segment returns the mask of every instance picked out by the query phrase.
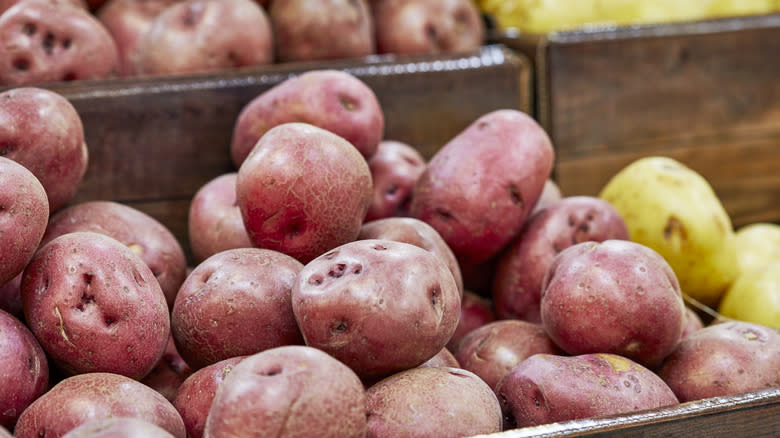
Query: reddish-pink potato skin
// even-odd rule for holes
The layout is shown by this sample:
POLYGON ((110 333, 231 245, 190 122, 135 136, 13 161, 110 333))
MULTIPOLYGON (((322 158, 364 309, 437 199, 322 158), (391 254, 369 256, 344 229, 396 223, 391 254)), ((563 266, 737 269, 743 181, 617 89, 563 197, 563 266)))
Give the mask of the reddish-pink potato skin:
POLYGON ((237 200, 245 226, 254 246, 275 250, 291 256, 304 264, 333 248, 356 239, 371 200, 372 180, 366 161, 348 141, 324 129, 305 123, 285 123, 266 132, 239 169, 237 181, 237 200))
POLYGON ((20 414, 36 399, 48 390, 49 374, 48 362, 43 350, 29 329, 19 320, 5 311, 0 310, 0 364, 0 427, 12 429, 20 414))
POLYGON ((431 158, 426 169, 417 181, 412 196, 410 215, 428 223, 439 232, 461 262, 475 265, 485 262, 502 250, 518 233, 540 195, 552 169, 554 153, 549 137, 537 122, 527 114, 513 109, 500 109, 483 115, 449 141, 431 158))
POLYGON ((168 307, 161 289, 148 266, 136 254, 116 240, 101 234, 89 232, 73 232, 58 237, 39 249, 24 272, 21 286, 25 319, 30 322, 30 328, 55 365, 69 374, 92 372, 109 372, 140 379, 150 372, 163 354, 170 334, 170 321, 168 307))
POLYGON ((495 314, 492 306, 492 302, 490 298, 482 296, 468 290, 464 290, 461 302, 461 309, 460 318, 456 329, 446 347, 451 351, 455 351, 459 343, 468 333, 477 328, 496 320, 495 314))
POLYGON ((671 389, 652 371, 624 357, 611 354, 591 354, 575 356, 563 356, 539 354, 532 356, 515 366, 499 383, 496 391, 505 415, 504 428, 519 428, 569 420, 624 413, 675 405, 678 401, 671 389))
POLYGON ((168 307, 172 307, 176 295, 186 276, 187 262, 183 249, 174 235, 168 228, 152 216, 126 204, 110 201, 89 201, 69 206, 52 215, 42 241, 42 245, 63 234, 79 231, 85 231, 103 234, 113 238, 125 245, 138 255, 151 270, 163 291, 168 307))
POLYGON ((138 75, 172 75, 211 72, 240 67, 269 65, 273 62, 273 37, 269 20, 264 10, 252 0, 192 0, 171 5, 158 15, 138 43, 137 62, 135 68, 138 75))
POLYGON ((612 239, 629 240, 629 234, 624 220, 611 204, 598 198, 589 196, 574 196, 565 198, 550 205, 542 211, 530 216, 514 241, 501 255, 493 279, 492 297, 497 317, 501 319, 521 319, 536 323, 541 322, 539 303, 543 279, 555 256, 564 249, 574 244, 586 241, 602 241, 612 239))
MULTIPOLYGON (((82 0, 47 0, 51 3, 56 4, 68 5, 78 7, 86 8, 87 6, 86 2, 82 0)), ((25 0, 0 0, 0 14, 14 5, 25 0)))
POLYGON ((21 294, 21 280, 23 271, 3 285, 0 285, 0 309, 7 312, 21 320, 24 318, 23 313, 21 294))
POLYGON ((195 267, 181 288, 171 314, 172 333, 179 353, 190 366, 197 369, 231 357, 249 355, 278 346, 304 343, 297 325, 291 303, 291 291, 303 266, 300 262, 291 257, 273 250, 257 248, 238 248, 217 253, 195 267))
POLYGON ((72 7, 45 0, 25 0, 13 6, 0 15, 0 40, 5 50, 0 66, 0 86, 16 86, 51 83, 64 81, 108 79, 116 76, 119 66, 118 50, 112 37, 96 17, 83 8, 72 7))
POLYGON ((460 365, 454 355, 446 348, 442 348, 438 353, 425 362, 418 366, 420 367, 431 366, 441 367, 443 366, 455 368, 460 368, 460 365))
POLYGON ((82 424, 64 435, 63 438, 176 438, 171 433, 160 427, 150 422, 136 418, 120 417, 112 417, 92 421, 82 424))
POLYGON ((780 386, 780 333, 768 327, 742 321, 731 321, 711 325, 696 331, 685 338, 665 360, 659 374, 675 393, 681 402, 692 401, 711 397, 732 395, 780 386))
POLYGON ((419 151, 406 143, 390 140, 383 140, 379 144, 375 153, 368 159, 368 163, 374 184, 373 199, 366 216, 365 221, 370 221, 390 217, 405 217, 409 215, 408 211, 412 192, 417 180, 427 165, 426 161, 419 151))
POLYGON ((282 62, 330 60, 344 58, 356 58, 372 54, 376 51, 372 16, 366 0, 286 0, 271 2, 268 12, 275 38, 277 61, 282 62))
POLYGON ((541 299, 541 317, 543 326, 554 342, 570 355, 593 353, 612 353, 627 357, 653 370, 673 350, 681 338, 685 316, 685 306, 678 281, 670 266, 658 253, 646 246, 626 240, 606 240, 602 242, 582 242, 563 250, 553 261, 543 283, 541 299))
POLYGON ((188 218, 188 234, 194 260, 198 263, 219 252, 230 249, 252 247, 253 243, 250 239, 243 222, 240 209, 237 204, 236 189, 237 172, 231 172, 217 177, 209 181, 196 192, 191 201, 188 218))
POLYGON ((411 244, 427 250, 441 258, 451 272, 461 295, 463 290, 463 282, 458 262, 453 252, 434 228, 419 219, 402 217, 391 217, 363 223, 357 240, 374 239, 380 239, 397 241, 411 244))
POLYGON ((140 419, 157 425, 178 438, 186 438, 186 433, 182 419, 172 404, 159 393, 137 381, 124 376, 111 373, 86 373, 68 377, 60 382, 30 405, 21 415, 14 431, 17 438, 36 438, 40 437, 57 438, 87 422, 114 417, 126 417, 140 419))
POLYGON ((193 372, 191 368, 181 357, 176 348, 172 334, 169 338, 165 351, 160 359, 151 372, 144 377, 141 382, 160 393, 167 399, 172 402, 176 396, 181 385, 193 372))
POLYGON ((377 50, 380 53, 413 54, 428 54, 466 52, 478 49, 483 43, 486 31, 478 7, 470 0, 448 0, 430 1, 408 0, 374 0, 372 4, 377 50))
POLYGON ((686 338, 687 336, 704 327, 704 323, 700 316, 690 307, 686 307, 686 314, 683 331, 681 338, 682 339, 686 338))
POLYGON ((107 2, 95 12, 97 17, 114 39, 117 46, 119 57, 119 74, 126 77, 137 75, 136 66, 140 50, 139 45, 142 37, 152 26, 155 18, 166 8, 184 0, 112 0, 107 2))
POLYGON ((236 120, 231 141, 231 157, 236 168, 240 166, 261 137, 272 128, 284 123, 297 122, 309 123, 331 132, 347 140, 367 159, 374 154, 384 134, 384 114, 377 98, 372 89, 359 78, 343 71, 326 69, 309 71, 288 79, 259 94, 243 107, 236 120))
POLYGON ((0 156, 0 286, 10 282, 23 271, 37 249, 47 226, 49 213, 48 202, 44 188, 33 174, 22 165, 12 160, 0 156))
POLYGON ((353 369, 361 378, 372 379, 420 365, 440 351, 451 337, 456 327, 460 311, 460 295, 452 275, 447 267, 437 256, 419 247, 402 242, 368 239, 345 244, 321 256, 304 266, 292 290, 293 310, 307 345, 324 350, 353 369))
POLYGON ((172 403, 182 417, 189 438, 202 438, 207 416, 213 402, 217 389, 225 378, 244 357, 240 356, 223 360, 198 370, 193 373, 182 383, 176 396, 172 403))
POLYGON ((397 437, 468 436, 502 432, 502 417, 500 405, 492 389, 476 375, 466 370, 449 367, 417 367, 394 374, 369 387, 367 391, 368 438, 397 437))
POLYGON ((217 390, 206 422, 204 437, 252 436, 257 437, 336 437, 341 438, 364 437, 366 429, 366 392, 358 376, 344 364, 320 350, 305 346, 282 346, 249 356, 234 366, 217 390))
POLYGON ((498 320, 477 328, 467 334, 458 345, 453 353, 461 367, 474 373, 487 383, 491 388, 495 389, 501 378, 509 372, 513 367, 534 354, 562 354, 561 350, 553 343, 540 324, 519 320, 498 320))
POLYGON ((88 152, 84 137, 83 125, 79 114, 69 101, 55 92, 35 87, 16 87, 0 93, 0 145, 0 155, 18 162, 31 171, 44 187, 48 200, 50 213, 54 213, 68 203, 78 189, 85 173, 88 162, 88 152))

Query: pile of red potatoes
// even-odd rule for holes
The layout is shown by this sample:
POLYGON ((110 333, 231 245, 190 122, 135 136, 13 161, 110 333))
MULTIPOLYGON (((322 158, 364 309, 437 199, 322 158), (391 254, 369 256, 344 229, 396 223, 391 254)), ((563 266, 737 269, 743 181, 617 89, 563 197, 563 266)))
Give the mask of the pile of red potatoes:
POLYGON ((485 40, 485 24, 476 5, 470 0, 110 0, 0 0, 0 86, 17 86, 79 80, 103 80, 121 77, 153 77, 224 71, 229 69, 258 67, 274 63, 302 62, 352 58, 359 59, 376 54, 396 54, 411 55, 475 51, 485 40))
POLYGON ((188 216, 193 265, 169 230, 152 217, 123 204, 107 200, 71 204, 67 200, 78 190, 88 157, 80 118, 68 101, 51 91, 21 86, 0 94, 0 215, 0 426, 18 437, 155 436, 165 437, 326 436, 466 436, 573 419, 631 412, 780 385, 780 335, 768 327, 734 320, 708 325, 686 307, 676 274, 658 252, 630 240, 625 222, 608 201, 592 196, 563 197, 551 179, 555 148, 536 120, 512 108, 482 114, 427 161, 410 145, 384 138, 384 116, 373 91, 358 78, 338 70, 314 70, 292 77, 254 98, 237 116, 230 153, 237 170, 208 182, 193 196, 188 216))

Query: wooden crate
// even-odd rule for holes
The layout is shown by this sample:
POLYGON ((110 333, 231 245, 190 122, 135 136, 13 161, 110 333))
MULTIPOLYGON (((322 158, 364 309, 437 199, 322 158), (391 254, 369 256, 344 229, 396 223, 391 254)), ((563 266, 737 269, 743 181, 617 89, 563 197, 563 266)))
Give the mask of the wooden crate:
POLYGON ((484 113, 501 108, 513 108, 530 112, 531 69, 526 57, 500 46, 485 46, 475 53, 467 55, 406 57, 379 56, 359 61, 278 64, 270 67, 216 74, 154 79, 135 79, 59 84, 46 87, 62 94, 72 102, 83 120, 89 152, 88 168, 73 203, 91 200, 116 200, 133 206, 153 216, 169 228, 180 241, 191 260, 187 230, 188 207, 192 196, 202 185, 219 175, 236 170, 230 160, 229 147, 235 121, 241 109, 257 95, 291 76, 316 68, 333 68, 351 72, 368 84, 377 96, 385 114, 385 138, 403 141, 416 146, 427 159, 447 141, 484 113))
POLYGON ((521 35, 507 31, 495 35, 492 39, 529 56, 536 72, 536 115, 553 139, 557 151, 555 176, 565 195, 595 195, 618 170, 638 158, 650 155, 665 155, 679 160, 701 174, 710 182, 737 227, 759 221, 780 222, 780 14, 672 24, 563 32, 546 35, 521 35))

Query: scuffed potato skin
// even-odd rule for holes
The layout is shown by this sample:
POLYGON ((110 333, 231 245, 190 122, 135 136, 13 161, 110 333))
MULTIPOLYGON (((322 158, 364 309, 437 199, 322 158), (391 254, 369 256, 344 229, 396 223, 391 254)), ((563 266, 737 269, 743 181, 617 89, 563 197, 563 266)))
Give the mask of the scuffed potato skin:
POLYGON ((26 0, 11 7, 0 16, 0 40, 4 47, 2 61, 0 65, 0 85, 16 86, 51 83, 64 81, 110 79, 117 76, 119 68, 119 56, 115 42, 103 25, 85 9, 60 5, 46 0, 26 0))

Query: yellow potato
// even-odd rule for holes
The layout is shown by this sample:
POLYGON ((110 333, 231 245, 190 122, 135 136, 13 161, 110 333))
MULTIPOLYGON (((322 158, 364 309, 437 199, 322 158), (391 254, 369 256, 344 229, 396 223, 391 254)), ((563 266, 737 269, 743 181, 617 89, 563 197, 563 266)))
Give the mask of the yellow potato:
POLYGON ((699 174, 674 159, 663 157, 647 157, 635 161, 617 173, 605 186, 599 196, 613 205, 624 219, 629 231, 630 239, 654 249, 663 256, 674 270, 683 291, 700 302, 714 307, 738 274, 738 269, 735 234, 730 219, 709 183, 699 174))
POLYGON ((737 256, 740 269, 743 272, 754 269, 759 269, 768 263, 774 260, 780 260, 780 225, 771 223, 755 223, 743 227, 737 230, 735 234, 736 238, 737 256))
POLYGON ((780 329, 780 256, 762 267, 754 269, 741 274, 724 295, 718 309, 719 314, 727 317, 780 329))

